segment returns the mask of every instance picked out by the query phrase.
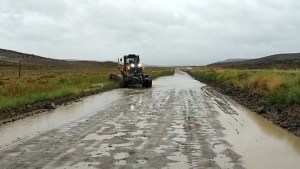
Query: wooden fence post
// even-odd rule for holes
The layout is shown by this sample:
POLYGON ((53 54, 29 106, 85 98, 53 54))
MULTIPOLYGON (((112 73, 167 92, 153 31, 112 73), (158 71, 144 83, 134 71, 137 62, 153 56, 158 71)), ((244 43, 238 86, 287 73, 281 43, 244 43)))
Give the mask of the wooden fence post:
POLYGON ((21 67, 22 69, 21 64, 21 59, 19 62, 19 79, 21 76, 21 67))

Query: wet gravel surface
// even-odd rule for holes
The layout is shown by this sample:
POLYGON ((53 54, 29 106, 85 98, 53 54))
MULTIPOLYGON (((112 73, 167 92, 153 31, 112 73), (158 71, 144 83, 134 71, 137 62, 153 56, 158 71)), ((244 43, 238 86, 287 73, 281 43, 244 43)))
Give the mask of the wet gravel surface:
POLYGON ((181 168, 246 168, 243 157, 245 152, 241 151, 228 141, 226 134, 230 133, 236 136, 240 135, 239 127, 243 126, 243 121, 237 118, 238 112, 229 105, 225 99, 206 89, 205 85, 194 80, 184 72, 177 72, 176 76, 161 78, 152 89, 121 89, 120 98, 113 101, 93 114, 80 118, 57 127, 3 147, 0 152, 0 168, 181 168), (226 124, 220 121, 225 120, 226 124))

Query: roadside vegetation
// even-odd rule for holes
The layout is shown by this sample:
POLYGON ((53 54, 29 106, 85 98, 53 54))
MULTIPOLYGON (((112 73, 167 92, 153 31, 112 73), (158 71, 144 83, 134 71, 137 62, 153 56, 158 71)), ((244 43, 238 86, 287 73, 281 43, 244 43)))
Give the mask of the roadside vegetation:
MULTIPOLYGON (((18 69, 14 66, 0 66, 0 111, 10 108, 14 108, 29 105, 38 102, 47 101, 67 96, 76 95, 93 90, 100 92, 110 90, 118 87, 117 84, 108 80, 109 73, 116 72, 116 68, 97 68, 93 67, 89 68, 72 68, 50 67, 23 67, 21 77, 18 76, 18 69)), ((158 77, 173 74, 173 69, 169 68, 146 68, 146 71, 152 75, 154 79, 158 77)))
POLYGON ((153 68, 146 68, 146 73, 147 71, 150 75, 151 74, 152 79, 154 79, 164 76, 169 76, 174 74, 174 68, 168 68, 160 67, 162 68, 157 68, 151 67, 153 68))
POLYGON ((188 71, 196 80, 202 81, 208 83, 217 84, 225 86, 237 88, 253 92, 262 96, 267 104, 274 105, 278 104, 283 105, 300 104, 300 71, 292 71, 270 70, 248 70, 228 69, 206 68, 195 68, 188 71))

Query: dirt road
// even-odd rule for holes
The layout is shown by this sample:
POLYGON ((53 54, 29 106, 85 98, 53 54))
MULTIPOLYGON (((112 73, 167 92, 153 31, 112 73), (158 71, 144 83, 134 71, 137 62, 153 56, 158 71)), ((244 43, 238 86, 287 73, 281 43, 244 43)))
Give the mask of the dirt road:
POLYGON ((0 127, 0 168, 108 168, 237 168, 253 168, 257 169, 278 168, 298 168, 300 164, 300 140, 296 137, 275 126, 251 112, 249 112, 228 98, 216 92, 212 89, 196 81, 186 74, 178 71, 174 76, 160 78, 154 82, 154 88, 145 90, 135 89, 120 89, 89 97, 77 103, 60 107, 54 111, 26 118, 0 127))

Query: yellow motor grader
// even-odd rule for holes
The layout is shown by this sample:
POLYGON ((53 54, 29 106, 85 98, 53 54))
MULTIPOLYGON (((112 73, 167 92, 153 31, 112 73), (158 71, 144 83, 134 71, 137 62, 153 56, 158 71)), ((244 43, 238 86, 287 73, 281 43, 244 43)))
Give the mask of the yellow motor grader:
POLYGON ((120 74, 110 74, 109 79, 111 80, 118 81, 121 88, 122 87, 123 88, 133 86, 139 86, 147 88, 151 88, 152 86, 152 80, 150 75, 144 72, 144 68, 140 62, 140 60, 139 55, 133 54, 129 54, 120 59, 118 59, 118 69, 120 72, 120 74))

